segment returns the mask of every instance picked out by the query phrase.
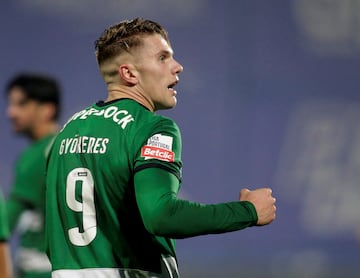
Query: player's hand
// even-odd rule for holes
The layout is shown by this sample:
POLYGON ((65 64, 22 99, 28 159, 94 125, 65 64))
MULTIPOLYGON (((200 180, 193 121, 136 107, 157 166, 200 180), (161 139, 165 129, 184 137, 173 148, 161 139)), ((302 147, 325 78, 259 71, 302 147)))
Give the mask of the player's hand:
POLYGON ((247 189, 242 189, 240 193, 240 201, 248 201, 252 203, 255 207, 258 217, 257 226, 266 225, 270 223, 274 220, 276 216, 275 211, 276 213, 276 208, 275 204, 276 200, 272 195, 272 190, 269 188, 262 188, 251 191, 247 189))

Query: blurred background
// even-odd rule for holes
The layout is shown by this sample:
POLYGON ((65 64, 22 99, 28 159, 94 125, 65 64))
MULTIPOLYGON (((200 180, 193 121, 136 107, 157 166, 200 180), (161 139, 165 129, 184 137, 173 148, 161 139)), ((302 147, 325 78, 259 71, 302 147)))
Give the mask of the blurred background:
MULTIPOLYGON (((177 243, 180 271, 185 278, 206 277, 300 277, 305 278, 360 277, 360 7, 360 0, 233 0, 218 1, 202 0, 102 0, 2 0, 0 6, 0 84, 2 92, 9 78, 20 71, 33 71, 51 74, 60 81, 64 95, 61 123, 79 109, 105 97, 106 88, 98 72, 94 54, 94 42, 106 27, 121 20, 140 16, 160 22, 169 32, 176 58, 184 67, 178 86, 178 106, 173 110, 159 112, 173 118, 181 128, 183 139, 183 175, 182 196, 193 201, 212 203, 237 200, 240 189, 271 186, 277 199, 277 219, 269 227, 257 227, 222 235, 212 235, 181 240, 177 243)), ((12 179, 13 162, 28 142, 13 135, 6 117, 6 101, 4 94, 0 103, 1 148, 0 165, 1 186, 6 196, 12 179)))

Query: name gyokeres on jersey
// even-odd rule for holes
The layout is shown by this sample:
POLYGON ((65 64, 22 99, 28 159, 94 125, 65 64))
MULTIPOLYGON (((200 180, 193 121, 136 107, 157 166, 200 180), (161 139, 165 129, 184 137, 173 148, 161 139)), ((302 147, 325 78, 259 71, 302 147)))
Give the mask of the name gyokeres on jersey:
MULTIPOLYGON (((103 154, 106 152, 107 146, 110 140, 109 138, 94 137, 86 136, 75 136, 75 137, 63 139, 60 144, 59 151, 60 155, 71 153, 70 154, 78 153, 99 154, 103 154)), ((115 106, 111 106, 104 109, 97 109, 92 107, 81 111, 73 115, 64 126, 63 129, 72 121, 77 120, 85 120, 91 116, 102 117, 110 120, 119 125, 123 129, 125 129, 127 125, 135 120, 133 116, 126 110, 120 109, 115 106)))
POLYGON ((84 136, 78 136, 76 137, 63 139, 60 144, 59 150, 59 154, 61 155, 71 153, 69 154, 80 153, 86 153, 91 154, 89 153, 98 154, 103 154, 105 153, 107 148, 107 144, 110 142, 109 138, 94 137, 84 136))

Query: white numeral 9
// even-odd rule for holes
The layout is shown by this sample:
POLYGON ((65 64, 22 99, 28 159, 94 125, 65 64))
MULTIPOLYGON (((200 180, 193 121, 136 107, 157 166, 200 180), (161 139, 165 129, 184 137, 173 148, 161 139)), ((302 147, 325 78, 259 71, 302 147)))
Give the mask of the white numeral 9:
POLYGON ((72 243, 77 246, 85 246, 95 239, 97 231, 96 214, 95 210, 94 197, 94 183, 92 175, 89 169, 85 168, 75 168, 69 173, 67 177, 66 188, 66 203, 70 209, 76 212, 82 212, 83 226, 83 232, 80 232, 79 227, 75 227, 68 230, 69 238, 72 243), (82 183, 81 190, 82 202, 76 201, 76 193, 75 195, 77 181, 82 183))

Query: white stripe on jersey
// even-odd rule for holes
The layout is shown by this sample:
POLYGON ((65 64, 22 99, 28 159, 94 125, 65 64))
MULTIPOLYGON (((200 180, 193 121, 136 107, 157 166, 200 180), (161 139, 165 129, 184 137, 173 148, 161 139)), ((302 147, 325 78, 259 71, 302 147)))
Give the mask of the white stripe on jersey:
POLYGON ((24 271, 35 272, 51 272, 51 265, 49 260, 46 254, 39 251, 35 249, 31 249, 23 247, 19 248, 16 256, 16 261, 20 270, 24 271))
POLYGON ((163 275, 140 270, 132 269, 128 269, 106 268, 88 268, 86 269, 77 269, 79 270, 71 269, 65 269, 57 270, 52 272, 52 278, 69 278, 67 277, 76 278, 164 278, 163 275))
POLYGON ((162 259, 164 263, 166 268, 167 274, 165 277, 174 278, 179 278, 179 274, 177 266, 177 263, 174 257, 168 256, 170 257, 164 257, 163 255, 162 259))

